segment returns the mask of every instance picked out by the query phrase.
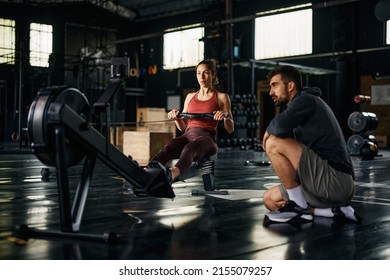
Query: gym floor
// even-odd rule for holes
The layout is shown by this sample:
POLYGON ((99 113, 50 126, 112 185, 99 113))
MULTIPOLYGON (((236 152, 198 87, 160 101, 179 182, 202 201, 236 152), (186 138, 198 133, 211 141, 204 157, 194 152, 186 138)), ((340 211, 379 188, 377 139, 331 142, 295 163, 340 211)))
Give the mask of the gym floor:
MULTIPOLYGON (((45 166, 30 152, 1 152, 0 163, 0 260, 62 260, 75 259, 98 260, 149 260, 153 259, 168 260, 283 260, 287 259, 304 260, 390 260, 390 150, 379 150, 379 156, 372 160, 363 160, 357 157, 352 157, 356 175, 356 193, 352 204, 363 219, 361 224, 350 223, 335 224, 332 219, 316 217, 314 221, 300 225, 279 224, 265 228, 263 221, 266 210, 262 203, 262 194, 266 188, 278 182, 271 166, 245 166, 247 160, 258 161, 267 160, 264 153, 256 151, 226 150, 221 148, 215 159, 215 178, 217 188, 228 190, 228 195, 192 195, 192 190, 203 190, 203 182, 200 176, 173 185, 176 196, 173 200, 153 197, 138 197, 129 189, 124 186, 122 178, 99 161, 95 168, 81 224, 80 235, 100 236, 114 231, 119 237, 115 245, 96 240, 84 240, 70 236, 21 238, 14 229, 22 225, 47 232, 60 231, 60 208, 58 202, 56 175, 51 173, 49 180, 42 180, 41 171, 45 166)), ((81 165, 69 168, 69 176, 72 189, 78 184, 81 165)))

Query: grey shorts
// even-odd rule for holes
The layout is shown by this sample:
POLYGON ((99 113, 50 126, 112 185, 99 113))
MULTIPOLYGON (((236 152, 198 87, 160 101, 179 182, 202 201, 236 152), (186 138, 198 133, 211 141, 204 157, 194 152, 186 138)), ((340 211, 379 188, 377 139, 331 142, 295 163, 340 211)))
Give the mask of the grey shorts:
MULTIPOLYGON (((302 147, 302 154, 296 175, 297 179, 301 184, 306 200, 312 207, 321 208, 325 208, 339 206, 349 203, 354 195, 355 188, 354 181, 351 175, 334 169, 328 164, 327 160, 324 160, 304 145, 302 147)), ((280 184, 280 190, 284 199, 288 201, 288 195, 284 186, 280 184)))

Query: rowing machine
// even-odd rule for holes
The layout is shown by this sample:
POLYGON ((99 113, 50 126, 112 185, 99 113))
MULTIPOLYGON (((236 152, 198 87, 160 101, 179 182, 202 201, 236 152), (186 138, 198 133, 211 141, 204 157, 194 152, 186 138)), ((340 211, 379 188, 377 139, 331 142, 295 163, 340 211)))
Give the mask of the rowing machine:
MULTIPOLYGON (((60 232, 42 231, 30 229, 26 226, 21 227, 23 233, 28 232, 30 236, 56 236, 80 238, 90 237, 79 233, 83 214, 93 173, 97 159, 99 159, 114 171, 150 196, 174 198, 174 193, 164 167, 159 164, 145 170, 129 157, 125 155, 113 145, 109 141, 105 136, 89 123, 91 112, 88 101, 82 93, 74 88, 62 86, 44 88, 39 91, 30 108, 28 119, 28 129, 33 152, 43 164, 56 167, 60 217, 60 232), (83 162, 83 166, 72 204, 68 172, 68 168, 83 162)), ((115 79, 107 90, 115 91, 120 80, 115 79)), ((116 239, 111 237, 107 240, 107 235, 103 235, 100 239, 106 241, 116 239)))

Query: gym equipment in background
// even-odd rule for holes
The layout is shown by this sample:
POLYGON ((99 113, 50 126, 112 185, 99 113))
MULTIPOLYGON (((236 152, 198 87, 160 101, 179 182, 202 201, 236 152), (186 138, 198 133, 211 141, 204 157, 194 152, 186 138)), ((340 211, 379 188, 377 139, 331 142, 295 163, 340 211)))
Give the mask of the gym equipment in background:
MULTIPOLYGON (((375 113, 369 112, 365 112, 355 111, 350 114, 348 118, 348 126, 354 134, 350 136, 347 142, 347 147, 350 155, 360 157, 365 160, 370 160, 375 158, 378 154, 378 146, 376 141, 375 136, 369 133, 374 132, 378 125, 378 119, 375 113)), ((354 102, 358 104, 369 103, 371 99, 370 96, 358 95, 354 97, 354 102)))

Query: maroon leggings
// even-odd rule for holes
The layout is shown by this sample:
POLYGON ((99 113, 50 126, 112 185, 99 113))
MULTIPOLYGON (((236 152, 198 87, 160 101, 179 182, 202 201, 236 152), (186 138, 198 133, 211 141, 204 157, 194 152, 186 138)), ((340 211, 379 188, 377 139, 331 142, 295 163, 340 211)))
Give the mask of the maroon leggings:
POLYGON ((184 134, 170 140, 152 159, 159 162, 165 166, 168 161, 174 159, 179 159, 175 166, 179 168, 181 175, 191 168, 193 162, 208 156, 211 156, 217 153, 218 148, 214 138, 214 133, 203 128, 195 127, 186 130, 184 134))

